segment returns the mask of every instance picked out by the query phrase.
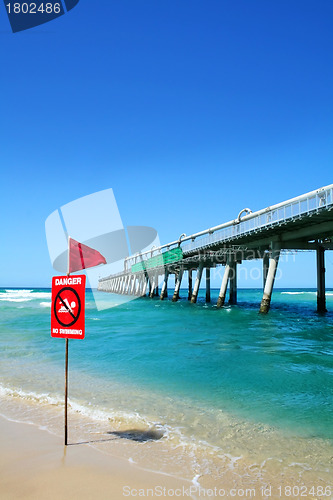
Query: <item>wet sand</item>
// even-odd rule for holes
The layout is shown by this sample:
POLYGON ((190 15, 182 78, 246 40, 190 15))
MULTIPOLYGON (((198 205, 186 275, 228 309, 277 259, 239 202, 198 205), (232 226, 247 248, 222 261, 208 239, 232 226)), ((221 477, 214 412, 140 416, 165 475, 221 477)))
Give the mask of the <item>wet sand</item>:
POLYGON ((54 500, 65 499, 96 500, 130 498, 139 495, 141 489, 156 488, 179 489, 191 487, 190 482, 161 474, 142 470, 130 462, 104 454, 85 444, 70 445, 65 448, 61 439, 33 425, 11 422, 0 416, 1 451, 0 456, 0 496, 2 500, 17 499, 33 499, 54 500))
MULTIPOLYGON (((293 499, 324 500, 332 497, 333 489, 328 477, 332 459, 327 458, 327 471, 304 470, 304 464, 295 462, 286 470, 277 458, 266 459, 264 464, 260 462, 260 450, 255 453, 253 448, 248 457, 216 456, 195 447, 195 453, 183 446, 173 446, 167 441, 153 437, 146 442, 135 439, 124 439, 122 431, 105 430, 102 424, 100 431, 81 415, 71 412, 70 420, 69 446, 65 447, 61 434, 63 419, 62 408, 42 405, 38 406, 30 402, 13 400, 13 398, 1 398, 1 409, 8 417, 0 416, 1 449, 0 454, 0 500, 26 499, 31 500, 80 500, 120 500, 124 498, 258 498, 265 500, 287 498, 293 499)), ((305 447, 313 458, 321 457, 320 453, 323 448, 318 444, 317 449, 313 444, 305 447)), ((125 425, 125 435, 147 433, 147 429, 138 427, 129 431, 125 425)), ((261 447, 260 434, 253 433, 254 447, 261 447)), ((238 445, 233 437, 233 446, 238 445)), ((295 449, 295 460, 299 459, 295 449)), ((265 448, 263 456, 268 456, 265 448)), ((299 450, 301 457, 305 451, 299 450)))

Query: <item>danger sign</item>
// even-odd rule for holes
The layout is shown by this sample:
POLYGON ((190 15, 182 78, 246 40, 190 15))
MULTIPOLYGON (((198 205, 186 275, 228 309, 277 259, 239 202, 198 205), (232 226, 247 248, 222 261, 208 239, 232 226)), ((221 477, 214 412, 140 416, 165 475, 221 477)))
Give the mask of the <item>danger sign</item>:
POLYGON ((85 335, 85 289, 86 275, 71 276, 53 277, 52 282, 51 326, 51 337, 62 338, 83 339, 85 335))

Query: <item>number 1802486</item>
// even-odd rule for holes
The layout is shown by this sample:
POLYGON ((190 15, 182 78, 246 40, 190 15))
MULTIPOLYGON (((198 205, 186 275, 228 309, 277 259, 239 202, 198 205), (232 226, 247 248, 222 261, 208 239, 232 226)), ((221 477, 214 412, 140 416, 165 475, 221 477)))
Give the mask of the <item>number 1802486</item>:
POLYGON ((42 3, 37 6, 37 4, 32 2, 33 3, 27 3, 25 2, 23 3, 14 2, 6 4, 6 9, 7 7, 8 14, 35 14, 39 13, 54 14, 59 14, 61 11, 61 3, 55 3, 53 4, 49 2, 47 3, 42 3))
POLYGON ((279 496, 284 498, 289 497, 295 498, 306 497, 310 495, 316 497, 330 497, 332 494, 332 488, 329 486, 319 486, 321 485, 309 487, 305 486, 300 486, 295 485, 295 486, 278 486, 279 496))

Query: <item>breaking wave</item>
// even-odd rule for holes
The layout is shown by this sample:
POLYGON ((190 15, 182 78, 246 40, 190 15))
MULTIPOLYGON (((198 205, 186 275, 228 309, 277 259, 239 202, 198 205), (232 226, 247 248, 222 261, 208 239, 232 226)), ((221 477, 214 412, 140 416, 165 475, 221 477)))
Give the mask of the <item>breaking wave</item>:
POLYGON ((19 303, 20 302, 29 302, 36 299, 51 299, 51 292, 37 292, 33 290, 27 289, 7 289, 4 291, 0 292, 0 301, 15 302, 19 303))

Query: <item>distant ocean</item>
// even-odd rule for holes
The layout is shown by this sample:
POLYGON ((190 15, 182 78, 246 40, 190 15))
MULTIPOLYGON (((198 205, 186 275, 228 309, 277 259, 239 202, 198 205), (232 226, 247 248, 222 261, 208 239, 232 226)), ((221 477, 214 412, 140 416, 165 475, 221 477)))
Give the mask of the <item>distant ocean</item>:
MULTIPOLYGON (((140 463, 141 453, 149 461, 148 446, 160 446, 158 457, 150 467, 173 473, 177 456, 179 461, 177 470, 196 478, 206 474, 218 477, 224 469, 235 472, 235 464, 239 464, 259 481, 265 474, 290 471, 298 478, 316 477, 325 482, 332 472, 333 436, 333 291, 327 290, 327 315, 316 314, 316 290, 274 290, 271 312, 264 317, 258 314, 262 291, 238 290, 238 305, 215 309, 218 290, 212 290, 212 304, 205 304, 203 289, 196 305, 188 303, 184 289, 178 303, 165 300, 143 298, 98 312, 95 307, 92 293, 88 290, 86 298, 86 339, 69 341, 69 435, 71 439, 98 443, 100 437, 125 438, 136 443, 136 448, 124 448, 124 457, 140 463)), ((0 289, 0 413, 13 420, 34 423, 61 435, 63 422, 64 360, 65 340, 50 338, 50 289, 0 289)), ((117 303, 119 296, 101 293, 102 301, 117 303)))

